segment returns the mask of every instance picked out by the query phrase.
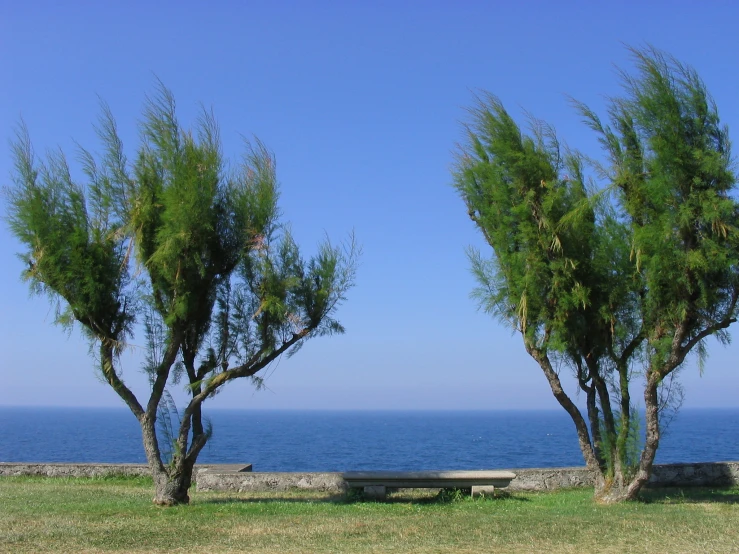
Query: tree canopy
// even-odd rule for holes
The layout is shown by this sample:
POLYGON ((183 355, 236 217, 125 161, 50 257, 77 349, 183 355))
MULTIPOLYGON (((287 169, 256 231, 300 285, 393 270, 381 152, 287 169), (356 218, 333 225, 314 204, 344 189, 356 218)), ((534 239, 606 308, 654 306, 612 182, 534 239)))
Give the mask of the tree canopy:
POLYGON ((40 162, 34 154, 27 129, 21 124, 11 150, 15 161, 14 186, 9 189, 9 225, 23 246, 24 277, 33 291, 45 294, 58 305, 57 322, 66 325, 79 324, 95 348, 102 376, 130 408, 141 424, 145 450, 155 479, 159 504, 187 502, 193 464, 211 434, 202 419, 201 404, 235 378, 247 377, 260 384, 259 373, 284 353, 292 354, 311 338, 345 331, 334 315, 354 282, 358 250, 354 240, 336 245, 326 240, 312 257, 305 260, 286 226, 280 223, 275 158, 260 141, 247 142, 244 157, 232 170, 222 154, 219 129, 212 112, 203 108, 193 130, 185 129, 178 122, 173 94, 162 85, 147 99, 140 128, 141 143, 132 161, 127 158, 112 113, 105 104, 96 129, 103 145, 102 156, 80 147, 82 180, 74 179, 65 155, 57 150, 40 162), (136 334, 144 334, 147 343, 146 370, 151 386, 149 399, 138 399, 124 381, 118 359, 136 334), (171 445, 161 445, 156 430, 157 415, 167 411, 167 385, 176 385, 186 377, 190 399, 183 411, 171 445), (171 451, 171 460, 163 460, 162 450, 171 451))
POLYGON ((660 412, 674 403, 679 386, 665 387, 693 349, 703 355, 707 336, 728 340, 727 328, 735 321, 739 289, 737 217, 739 206, 732 195, 736 182, 727 131, 720 123, 717 108, 696 72, 655 48, 631 49, 636 65, 635 75, 622 71, 623 94, 610 99, 607 123, 583 103, 572 101, 586 123, 598 136, 607 160, 599 163, 563 146, 550 125, 531 118, 529 132, 522 130, 494 95, 482 95, 470 112, 466 143, 461 146, 453 178, 469 214, 494 252, 492 259, 471 251, 472 269, 480 285, 474 294, 482 307, 520 332, 527 352, 540 364, 555 397, 574 420, 586 464, 598 475, 596 495, 605 500, 633 499, 647 481, 660 439, 660 412), (635 375, 643 376, 647 440, 638 455, 638 414, 629 393, 635 375), (563 388, 558 368, 569 366, 586 398, 586 416, 563 388))

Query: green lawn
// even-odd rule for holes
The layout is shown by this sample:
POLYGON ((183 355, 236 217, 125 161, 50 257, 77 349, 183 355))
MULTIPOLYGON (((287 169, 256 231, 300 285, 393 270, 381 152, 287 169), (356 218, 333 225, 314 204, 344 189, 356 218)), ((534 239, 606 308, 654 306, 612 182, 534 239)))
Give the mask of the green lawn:
POLYGON ((706 489, 665 490, 650 492, 644 502, 605 506, 593 503, 592 490, 580 489, 549 493, 517 493, 509 497, 442 501, 422 492, 407 496, 394 495, 385 503, 356 501, 314 493, 192 493, 192 505, 160 509, 151 503, 153 494, 151 480, 140 478, 102 479, 79 479, 0 477, 0 552, 286 552, 670 552, 739 552, 739 489, 710 490, 706 489))

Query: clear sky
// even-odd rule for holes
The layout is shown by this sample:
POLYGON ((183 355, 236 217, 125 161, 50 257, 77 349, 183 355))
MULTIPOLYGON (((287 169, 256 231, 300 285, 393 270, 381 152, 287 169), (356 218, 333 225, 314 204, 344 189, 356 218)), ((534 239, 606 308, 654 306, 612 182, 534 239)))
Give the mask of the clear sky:
MULTIPOLYGON (((739 130, 739 5, 729 2, 604 2, 404 1, 142 2, 59 2, 0 0, 0 184, 9 185, 11 168, 7 143, 20 116, 25 118, 37 153, 59 146, 74 160, 76 142, 97 149, 92 126, 99 112, 98 97, 105 99, 113 110, 129 153, 136 149, 137 121, 144 98, 159 78, 175 93, 182 123, 190 124, 200 102, 213 108, 220 123, 226 155, 240 156, 242 135, 260 137, 277 156, 283 215, 308 253, 325 235, 341 240, 353 229, 364 248, 356 286, 338 315, 348 332, 343 336, 313 339, 292 359, 281 361, 267 377, 267 390, 255 393, 248 384, 232 384, 208 405, 226 408, 528 409, 558 407, 538 366, 525 354, 520 337, 478 310, 468 295, 474 285, 465 255, 467 245, 484 246, 450 184, 454 145, 462 139, 461 123, 477 89, 497 94, 515 115, 524 109, 553 124, 567 144, 597 157, 596 143, 565 100, 568 93, 602 111, 605 95, 619 93, 614 64, 628 69, 631 62, 623 45, 653 44, 696 68, 707 84, 735 138, 739 130)), ((53 310, 44 298, 31 298, 20 278, 19 244, 0 223, 0 405, 122 406, 114 392, 96 380, 86 342, 75 331, 69 336, 52 324, 53 310)), ((704 375, 693 361, 681 372, 687 395, 685 407, 739 406, 738 346, 723 348, 712 341, 704 375)), ((147 387, 137 367, 141 352, 134 349, 124 360, 124 377, 139 393, 147 387)))

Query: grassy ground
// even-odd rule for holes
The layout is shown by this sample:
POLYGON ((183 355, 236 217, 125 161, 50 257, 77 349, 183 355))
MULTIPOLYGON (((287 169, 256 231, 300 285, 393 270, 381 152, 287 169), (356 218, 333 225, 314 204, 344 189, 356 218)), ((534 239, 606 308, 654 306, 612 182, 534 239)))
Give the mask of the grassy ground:
POLYGON ((356 501, 314 493, 253 493, 249 494, 193 493, 191 506, 159 508, 152 504, 152 484, 145 478, 79 479, 0 477, 0 552, 254 552, 620 552, 739 552, 739 489, 718 490, 696 489, 654 491, 647 495, 645 501, 613 506, 595 505, 591 490, 581 489, 550 493, 518 493, 506 498, 441 501, 423 493, 392 497, 385 503, 356 501))

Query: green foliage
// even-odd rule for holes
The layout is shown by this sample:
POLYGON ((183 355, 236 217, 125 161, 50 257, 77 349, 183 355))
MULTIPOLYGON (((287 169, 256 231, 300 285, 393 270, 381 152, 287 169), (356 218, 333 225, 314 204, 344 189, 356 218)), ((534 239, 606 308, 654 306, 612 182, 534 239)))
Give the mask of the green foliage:
POLYGON ((15 161, 14 187, 10 188, 8 222, 23 246, 24 276, 34 291, 46 293, 60 305, 58 321, 64 325, 81 324, 99 351, 102 374, 141 422, 148 454, 162 466, 161 455, 172 457, 172 476, 186 475, 211 433, 202 421, 201 403, 230 381, 244 376, 260 384, 259 373, 284 353, 293 353, 309 338, 344 331, 333 315, 353 285, 359 249, 353 239, 346 245, 332 245, 327 239, 312 258, 305 260, 286 226, 279 223, 278 190, 275 158, 260 141, 247 142, 242 162, 231 171, 223 156, 218 128, 213 113, 203 108, 193 130, 182 127, 178 121, 173 94, 161 84, 146 101, 140 128, 141 141, 132 162, 128 160, 111 111, 104 104, 97 130, 105 151, 99 157, 80 147, 83 183, 74 179, 62 152, 50 154, 45 162, 36 162, 26 128, 21 124, 12 148, 15 161), (123 349, 137 328, 146 336, 147 352, 143 368, 150 380, 151 393, 146 403, 140 402, 119 376, 115 355, 123 349), (164 386, 177 384, 186 376, 191 399, 178 417, 178 429, 172 427, 173 404, 164 386), (166 446, 160 451, 154 430, 158 410, 163 419, 166 446))
POLYGON ((349 488, 345 495, 345 499, 347 503, 364 502, 365 498, 364 490, 361 488, 349 488))
POLYGON ((162 460, 166 465, 171 465, 178 455, 183 454, 178 451, 177 434, 177 430, 181 423, 181 417, 177 408, 176 404, 169 391, 165 390, 159 403, 157 410, 158 433, 160 438, 160 445, 162 460))
POLYGON ((471 497, 471 489, 449 488, 443 488, 438 493, 436 497, 437 502, 442 503, 456 503, 465 501, 471 497))
POLYGON ((652 48, 631 51, 636 62, 636 75, 621 72, 625 95, 611 98, 607 125, 585 104, 573 102, 588 124, 597 133, 608 163, 591 162, 604 186, 585 176, 585 156, 562 147, 552 127, 529 116, 529 132, 522 130, 494 95, 481 96, 471 110, 466 143, 460 147, 453 180, 472 218, 494 252, 491 260, 471 250, 472 270, 480 286, 472 293, 482 308, 521 332, 526 349, 542 367, 557 400, 572 415, 588 466, 629 480, 637 461, 647 473, 659 442, 657 413, 675 412, 683 393, 673 377, 691 351, 705 359, 704 339, 712 335, 727 342, 727 328, 735 321, 739 294, 739 205, 732 195, 736 183, 727 129, 720 124, 716 106, 695 71, 652 48), (646 381, 648 455, 637 460, 638 422, 630 399, 629 386, 637 368, 642 368, 646 381), (586 395, 588 431, 585 418, 564 391, 554 366, 571 368, 586 395), (660 385, 668 377, 670 386, 660 385))
POLYGON ((62 152, 51 152, 45 164, 36 162, 26 127, 21 123, 12 149, 15 161, 15 186, 9 190, 9 209, 8 220, 11 230, 27 249, 20 256, 25 266, 21 277, 28 282, 33 292, 48 294, 53 301, 58 301, 57 322, 68 327, 78 321, 89 336, 108 341, 118 347, 130 334, 134 320, 135 301, 126 289, 131 277, 120 269, 126 265, 126 244, 121 232, 121 224, 112 217, 105 217, 106 201, 100 186, 95 181, 85 188, 73 182, 66 159, 62 152))
POLYGON ((615 411, 615 434, 610 434, 601 420, 601 435, 603 439, 603 453, 606 465, 606 475, 613 478, 616 468, 616 460, 613 455, 621 455, 620 464, 624 477, 631 479, 638 468, 643 442, 640 432, 640 420, 636 406, 632 405, 629 410, 630 415, 626 420, 629 429, 622 429, 623 421, 621 413, 615 411), (619 452, 614 441, 618 441, 621 436, 625 446, 619 452))
MULTIPOLYGON (((649 344, 655 367, 666 364, 672 349, 672 329, 684 326, 685 343, 732 312, 736 301, 738 252, 737 205, 731 195, 736 183, 727 128, 720 123, 716 106, 696 72, 678 61, 653 49, 632 50, 639 73, 638 79, 622 73, 626 96, 613 101, 609 111, 610 125, 605 125, 587 106, 578 105, 587 122, 599 135, 610 161, 607 173, 618 194, 618 202, 630 224, 632 259, 642 285, 641 313, 646 327, 650 329, 649 344)), ((723 329, 716 329, 713 334, 724 342, 728 337, 723 329)))
POLYGON ((483 308, 510 323, 532 344, 565 346, 573 335, 583 336, 582 327, 591 327, 598 316, 597 310, 591 310, 591 296, 606 293, 609 273, 606 265, 598 266, 593 256, 600 238, 595 225, 596 215, 592 206, 588 203, 581 155, 568 151, 563 154, 554 130, 540 121, 531 119, 531 135, 525 135, 495 97, 485 96, 471 112, 473 121, 469 131, 469 146, 461 153, 456 178, 456 185, 466 202, 471 215, 496 253, 494 260, 487 261, 478 252, 471 252, 473 272, 482 286, 474 293, 483 308))

